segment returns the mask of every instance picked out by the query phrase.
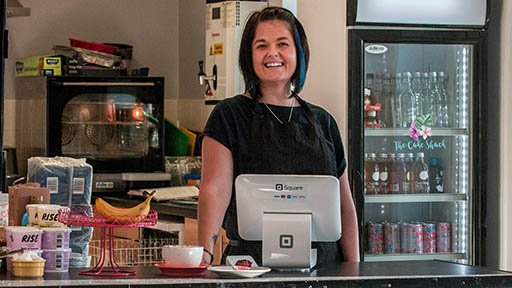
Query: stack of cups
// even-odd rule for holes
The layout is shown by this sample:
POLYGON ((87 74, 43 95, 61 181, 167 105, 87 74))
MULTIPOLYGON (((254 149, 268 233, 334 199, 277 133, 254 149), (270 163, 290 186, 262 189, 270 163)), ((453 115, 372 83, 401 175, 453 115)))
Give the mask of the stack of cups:
POLYGON ((69 244, 71 229, 64 227, 51 227, 47 228, 41 228, 42 232, 42 242, 41 246, 42 250, 42 256, 46 261, 45 268, 45 272, 67 272, 69 267, 69 262, 71 250, 69 247, 69 244))
POLYGON ((71 249, 69 247, 71 229, 67 228, 66 225, 58 221, 58 209, 67 208, 59 205, 47 204, 29 204, 27 207, 29 221, 29 225, 40 228, 42 238, 40 248, 42 251, 41 256, 46 260, 45 267, 45 272, 64 272, 68 271, 70 258, 71 249))

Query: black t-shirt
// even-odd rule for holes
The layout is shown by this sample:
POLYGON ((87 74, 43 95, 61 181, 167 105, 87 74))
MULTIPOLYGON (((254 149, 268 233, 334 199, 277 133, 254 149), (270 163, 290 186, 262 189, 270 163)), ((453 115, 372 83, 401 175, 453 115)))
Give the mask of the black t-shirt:
MULTIPOLYGON (((250 160, 249 150, 251 138, 251 126, 255 102, 252 98, 240 95, 225 99, 217 104, 211 114, 206 124, 204 131, 204 135, 214 139, 229 149, 232 153, 234 169, 233 174, 233 191, 234 193, 234 181, 238 175, 248 173, 249 158, 250 160)), ((342 140, 338 127, 334 118, 326 111, 320 107, 306 102, 312 112, 314 120, 317 121, 326 140, 333 145, 336 161, 337 175, 332 175, 339 177, 343 174, 346 168, 346 162, 342 140)), ((282 122, 288 121, 291 107, 271 105, 269 103, 270 108, 282 122)), ((304 110, 299 106, 293 108, 291 121, 296 121, 300 123, 308 123, 304 110)), ((237 230, 236 226, 235 215, 226 215, 223 227, 230 226, 235 230, 237 230)), ((278 121, 262 103, 256 103, 256 105, 262 105, 261 110, 264 117, 268 117, 277 123, 278 121)), ((231 199, 230 207, 227 211, 236 211, 235 204, 233 193, 231 199)), ((234 235, 228 235, 229 239, 234 239, 239 238, 234 235)), ((229 234, 231 229, 226 229, 229 234)))

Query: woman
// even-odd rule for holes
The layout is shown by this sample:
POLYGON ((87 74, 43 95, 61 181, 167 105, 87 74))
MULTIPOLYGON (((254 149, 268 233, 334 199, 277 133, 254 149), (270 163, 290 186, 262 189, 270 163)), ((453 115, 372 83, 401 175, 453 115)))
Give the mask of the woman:
POLYGON ((203 263, 212 263, 211 253, 221 226, 225 228, 230 243, 224 253, 222 263, 227 255, 251 255, 261 266, 261 241, 243 241, 238 234, 234 181, 239 174, 290 174, 333 175, 340 179, 342 237, 338 243, 312 243, 317 250, 317 264, 338 261, 359 261, 359 248, 357 218, 349 186, 343 146, 337 125, 333 117, 323 109, 302 100, 298 95, 304 84, 309 58, 309 47, 303 27, 291 12, 282 8, 268 7, 252 14, 247 23, 242 36, 239 58, 239 65, 245 80, 246 92, 218 103, 209 118, 204 131, 202 177, 198 211, 199 227, 199 245, 205 247, 203 263))

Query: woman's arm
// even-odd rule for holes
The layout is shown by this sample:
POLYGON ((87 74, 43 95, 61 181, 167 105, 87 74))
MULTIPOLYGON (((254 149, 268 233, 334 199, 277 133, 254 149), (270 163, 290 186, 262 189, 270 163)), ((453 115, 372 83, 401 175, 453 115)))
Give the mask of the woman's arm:
POLYGON ((359 247, 358 226, 357 215, 354 203, 352 197, 346 169, 343 175, 339 178, 340 182, 341 221, 342 223, 342 237, 340 240, 346 262, 360 262, 359 247))
MULTIPOLYGON (((216 240, 221 227, 226 210, 230 202, 232 192, 233 172, 233 160, 231 151, 217 141, 209 137, 205 136, 202 143, 202 162, 201 185, 198 204, 198 241, 199 245, 212 252, 216 240)), ((203 253, 203 263, 210 263, 211 259, 209 254, 203 253)))

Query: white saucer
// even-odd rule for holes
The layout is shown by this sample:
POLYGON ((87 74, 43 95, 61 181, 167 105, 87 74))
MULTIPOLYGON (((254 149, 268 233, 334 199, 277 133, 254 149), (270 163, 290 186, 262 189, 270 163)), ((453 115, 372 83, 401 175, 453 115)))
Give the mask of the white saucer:
POLYGON ((247 278, 251 278, 259 276, 268 272, 271 271, 271 268, 265 267, 253 267, 249 270, 236 270, 232 268, 234 267, 228 266, 213 266, 208 268, 208 270, 216 273, 220 276, 224 277, 235 278, 242 277, 247 278))

